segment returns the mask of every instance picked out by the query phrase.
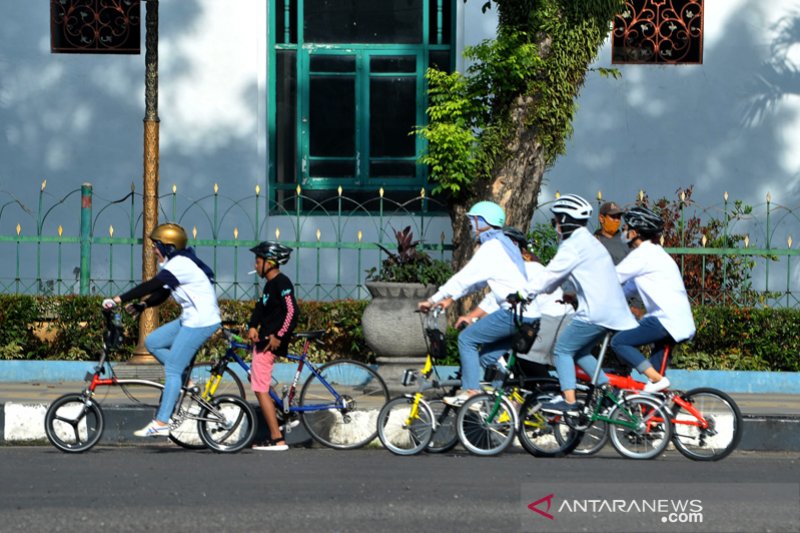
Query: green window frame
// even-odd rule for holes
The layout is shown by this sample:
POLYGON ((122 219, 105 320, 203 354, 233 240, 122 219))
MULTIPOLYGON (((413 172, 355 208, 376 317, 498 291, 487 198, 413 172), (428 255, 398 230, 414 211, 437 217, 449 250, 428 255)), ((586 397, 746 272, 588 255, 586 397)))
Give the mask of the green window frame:
MULTIPOLYGON (((378 36, 377 42, 305 42, 304 5, 323 0, 270 0, 268 15, 268 158, 267 169, 271 199, 277 201, 294 194, 298 187, 319 199, 336 195, 340 186, 350 193, 384 191, 387 196, 400 200, 418 195, 428 184, 427 167, 416 162, 426 147, 423 139, 403 132, 426 122, 427 94, 425 72, 432 62, 441 68, 452 70, 454 65, 453 44, 456 6, 454 0, 417 0, 421 22, 410 21, 408 12, 401 15, 417 35, 394 35, 396 42, 387 42, 387 36, 378 36)), ((365 9, 354 18, 369 30, 369 3, 362 0, 326 0, 323 5, 330 9, 365 9)), ((382 21, 384 30, 392 26, 382 21)))

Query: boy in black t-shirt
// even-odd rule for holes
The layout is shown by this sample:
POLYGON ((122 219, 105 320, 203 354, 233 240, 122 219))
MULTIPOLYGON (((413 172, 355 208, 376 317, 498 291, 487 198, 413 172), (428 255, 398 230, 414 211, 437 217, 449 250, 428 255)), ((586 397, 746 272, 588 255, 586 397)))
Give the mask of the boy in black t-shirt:
POLYGON ((250 250, 256 255, 255 265, 257 274, 266 280, 262 296, 258 299, 248 324, 247 338, 254 343, 251 371, 251 386, 257 398, 271 435, 266 441, 254 444, 252 449, 259 450, 282 451, 289 449, 279 427, 274 404, 269 394, 275 357, 286 355, 290 337, 297 323, 299 311, 295 297, 293 285, 287 276, 281 273, 279 266, 288 263, 292 249, 273 241, 265 241, 250 250))

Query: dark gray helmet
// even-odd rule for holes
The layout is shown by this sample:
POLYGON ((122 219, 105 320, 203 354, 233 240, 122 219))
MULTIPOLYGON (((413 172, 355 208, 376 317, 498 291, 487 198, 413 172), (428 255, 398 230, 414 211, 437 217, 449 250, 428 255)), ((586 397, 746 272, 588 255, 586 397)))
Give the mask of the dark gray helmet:
POLYGON ((634 206, 626 211, 623 215, 622 220, 622 226, 626 225, 631 229, 635 230, 641 235, 646 238, 651 238, 660 234, 664 228, 664 222, 660 216, 648 208, 641 206, 634 206))
POLYGON ((257 256, 264 259, 273 261, 277 264, 282 265, 287 263, 290 257, 292 249, 275 241, 264 241, 249 250, 257 256))
POLYGON ((503 233, 523 250, 532 250, 533 241, 532 239, 528 239, 524 232, 514 227, 510 226, 504 226, 502 229, 503 233))

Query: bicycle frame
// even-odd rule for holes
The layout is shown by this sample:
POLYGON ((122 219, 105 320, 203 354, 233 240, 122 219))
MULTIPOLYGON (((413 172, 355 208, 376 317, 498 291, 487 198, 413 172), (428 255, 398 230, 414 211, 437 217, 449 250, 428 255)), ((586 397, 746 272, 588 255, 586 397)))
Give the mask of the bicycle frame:
MULTIPOLYGON (((648 395, 652 397, 665 398, 665 405, 667 401, 671 401, 684 409, 693 416, 696 420, 680 419, 672 418, 672 423, 677 424, 694 426, 704 429, 708 429, 709 423, 702 414, 695 408, 693 404, 684 400, 678 392, 672 391, 668 391, 658 395, 648 395)), ((605 372, 605 374, 613 388, 624 390, 631 390, 639 392, 643 391, 645 383, 637 380, 630 376, 622 376, 617 374, 605 372)), ((671 352, 674 348, 675 344, 668 344, 665 349, 661 371, 662 376, 665 373, 667 361, 671 352)), ((578 380, 587 381, 591 379, 581 368, 576 365, 576 373, 578 380)), ((601 350, 605 351, 605 345, 601 350)))
MULTIPOLYGON (((269 395, 275 405, 285 414, 347 408, 342 397, 324 378, 320 373, 317 366, 307 360, 308 349, 310 345, 311 339, 306 337, 301 355, 288 354, 284 357, 298 364, 291 383, 282 399, 270 386, 269 395), (333 396, 335 402, 329 403, 302 406, 292 405, 303 369, 305 366, 324 386, 333 396)), ((224 356, 220 359, 220 363, 226 366, 231 361, 237 363, 249 375, 252 369, 237 352, 237 350, 250 350, 251 346, 240 337, 227 330, 225 335, 229 337, 230 345, 224 356)), ((207 381, 202 397, 209 398, 214 395, 222 378, 222 371, 212 371, 212 378, 207 381)))
MULTIPOLYGON (((586 405, 594 405, 589 418, 587 428, 597 420, 611 424, 626 427, 634 430, 642 427, 643 423, 649 432, 651 425, 663 422, 662 417, 654 417, 658 410, 651 412, 644 419, 640 419, 626 407, 628 397, 640 395, 638 391, 644 389, 644 384, 637 388, 635 394, 629 395, 622 394, 621 398, 605 388, 598 388, 596 384, 602 370, 602 366, 612 333, 608 330, 604 336, 594 373, 584 390, 588 390, 590 397, 586 405), (630 420, 614 420, 602 414, 602 398, 610 399, 625 415, 630 420), (597 395, 598 390, 601 394, 597 395)), ((581 380, 589 376, 576 365, 576 373, 581 380)), ((610 374, 606 373, 612 386, 618 389, 625 389, 625 387, 617 387, 611 380, 610 374)), ((576 429, 581 429, 571 424, 571 417, 566 417, 567 424, 576 429)), ((661 407, 667 402, 662 402, 661 407)), ((665 361, 668 354, 665 354, 665 361)), ((616 377, 624 379, 620 376, 616 377)))

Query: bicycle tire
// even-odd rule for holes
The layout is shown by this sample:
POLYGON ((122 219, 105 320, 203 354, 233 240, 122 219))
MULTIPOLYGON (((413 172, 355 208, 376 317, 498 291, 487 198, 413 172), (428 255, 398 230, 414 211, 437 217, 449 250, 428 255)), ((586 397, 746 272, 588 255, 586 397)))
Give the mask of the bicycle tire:
POLYGON ((213 451, 220 453, 235 453, 250 445, 255 435, 256 429, 256 416, 252 407, 244 400, 236 396, 222 396, 213 398, 210 402, 214 409, 225 416, 223 421, 213 411, 206 407, 201 410, 198 425, 199 435, 207 447, 213 451))
MULTIPOLYGON (((186 449, 197 450, 207 447, 199 435, 198 423, 197 419, 201 409, 189 394, 185 394, 181 404, 177 411, 180 422, 170 430, 169 439, 174 443, 186 449)), ((222 377, 214 394, 217 397, 230 395, 240 397, 246 400, 244 386, 241 380, 233 370, 226 366, 222 373, 222 377)), ((210 362, 194 363, 190 368, 190 379, 202 394, 205 389, 206 383, 211 376, 211 371, 216 363, 210 362)))
MULTIPOLYGON (((573 455, 584 456, 590 456, 595 454, 605 447, 609 440, 609 427, 607 422, 603 420, 594 420, 590 426, 584 431, 572 453, 573 455)), ((588 395, 584 392, 578 392, 577 395, 579 403, 585 404, 588 395)))
POLYGON ((52 402, 45 413, 45 433, 50 443, 62 452, 73 453, 80 453, 91 449, 101 438, 104 428, 104 415, 100 406, 92 399, 78 393, 62 395, 52 402))
POLYGON ((696 417, 675 402, 672 409, 673 419, 673 433, 672 440, 676 448, 687 458, 698 461, 716 461, 724 458, 734 451, 740 442, 742 435, 743 420, 741 412, 734 400, 727 394, 719 390, 711 388, 697 388, 681 394, 682 398, 691 403, 709 423, 708 429, 702 429, 696 425, 696 417))
POLYGON ((517 416, 512 405, 505 397, 501 398, 499 408, 492 421, 487 419, 494 407, 497 396, 493 393, 482 393, 471 397, 460 407, 456 420, 456 426, 460 442, 471 453, 481 456, 491 456, 499 454, 511 445, 516 434, 517 416))
POLYGON ((375 439, 377 435, 377 419, 380 409, 389 401, 389 393, 384 381, 376 372, 363 363, 351 360, 337 360, 325 364, 318 369, 319 374, 341 396, 338 405, 334 396, 314 373, 304 382, 299 399, 299 407, 310 408, 327 405, 332 407, 301 411, 301 419, 306 430, 314 440, 328 447, 336 449, 354 449, 362 447, 375 439))
POLYGON ((409 421, 411 412, 415 402, 414 398, 401 396, 394 398, 385 404, 379 413, 377 421, 378 436, 383 446, 395 455, 408 456, 417 454, 427 447, 433 435, 433 412, 424 400, 417 401, 417 414, 409 421))
POLYGON ((436 420, 436 428, 428 445, 425 449, 426 452, 433 453, 445 453, 450 451, 457 445, 459 440, 455 425, 457 414, 457 409, 445 404, 441 399, 436 399, 428 402, 436 420))
POLYGON ((175 414, 172 418, 173 422, 176 418, 179 422, 171 427, 168 437, 170 441, 183 448, 193 450, 198 450, 206 447, 199 433, 199 426, 198 421, 201 410, 200 404, 193 400, 191 395, 187 393, 183 395, 182 401, 175 414))
POLYGON ((529 453, 536 457, 560 457, 571 453, 580 442, 580 432, 570 427, 562 415, 541 412, 541 404, 550 399, 550 395, 537 395, 533 394, 527 397, 520 411, 518 433, 519 440, 523 448, 529 453))
POLYGON ((635 459, 651 459, 662 453, 669 444, 672 434, 672 426, 670 414, 664 407, 662 403, 645 396, 626 397, 620 406, 615 405, 609 414, 610 421, 610 441, 619 454, 625 457, 635 459), (630 428, 615 422, 633 422, 628 414, 630 412, 639 422, 638 428, 630 428))

